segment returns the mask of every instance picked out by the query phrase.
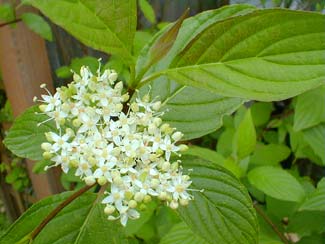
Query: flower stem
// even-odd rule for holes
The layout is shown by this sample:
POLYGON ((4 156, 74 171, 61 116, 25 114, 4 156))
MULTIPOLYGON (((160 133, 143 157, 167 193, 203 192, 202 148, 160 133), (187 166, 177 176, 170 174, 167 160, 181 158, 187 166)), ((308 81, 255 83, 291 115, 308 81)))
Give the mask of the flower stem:
POLYGON ((88 186, 88 185, 82 188, 78 191, 73 194, 64 201, 53 210, 33 231, 30 236, 30 240, 34 240, 37 236, 48 223, 65 207, 71 203, 74 200, 97 184, 95 184, 88 186))
POLYGON ((19 18, 8 22, 2 23, 0 24, 0 28, 8 25, 16 23, 21 21, 23 20, 19 18))
POLYGON ((273 230, 283 242, 283 243, 288 244, 290 244, 289 240, 283 235, 277 227, 268 216, 264 213, 262 209, 257 206, 257 204, 254 204, 254 207, 257 213, 263 218, 265 222, 269 224, 273 230))

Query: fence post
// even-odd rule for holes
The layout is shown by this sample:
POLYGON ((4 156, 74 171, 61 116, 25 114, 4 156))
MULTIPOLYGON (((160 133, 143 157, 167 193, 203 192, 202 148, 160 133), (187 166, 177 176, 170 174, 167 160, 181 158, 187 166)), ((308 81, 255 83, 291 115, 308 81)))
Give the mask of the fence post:
MULTIPOLYGON (((27 108, 33 104, 33 97, 41 94, 40 84, 46 83, 48 88, 53 91, 53 86, 50 67, 46 50, 45 41, 40 37, 28 29, 22 22, 17 22, 15 28, 8 26, 0 27, 0 65, 4 84, 7 96, 11 104, 13 111, 15 117, 21 113, 27 108)), ((60 191, 61 187, 58 181, 58 172, 53 170, 45 174, 33 174, 32 169, 34 162, 26 159, 28 171, 37 200, 60 191)), ((0 0, 0 3, 5 1, 0 0)))

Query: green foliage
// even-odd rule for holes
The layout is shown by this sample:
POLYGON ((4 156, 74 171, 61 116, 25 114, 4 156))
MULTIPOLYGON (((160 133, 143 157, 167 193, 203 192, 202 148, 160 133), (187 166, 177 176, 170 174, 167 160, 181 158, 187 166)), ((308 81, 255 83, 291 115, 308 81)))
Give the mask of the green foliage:
POLYGON ((323 165, 325 165, 325 154, 324 150, 325 140, 325 123, 322 123, 303 132, 305 141, 307 142, 317 156, 321 158, 323 165))
POLYGON ((61 26, 85 44, 102 51, 120 56, 124 58, 125 63, 132 64, 134 61, 131 52, 136 26, 136 0, 120 1, 108 0, 102 1, 99 5, 97 1, 87 0, 70 1, 60 0, 34 0, 27 2, 37 8, 55 23, 61 26))
POLYGON ((271 114, 272 110, 274 109, 272 103, 266 103, 261 102, 257 103, 254 103, 251 107, 251 113, 254 123, 255 126, 260 126, 265 124, 269 121, 271 114))
MULTIPOLYGON (((222 125, 222 117, 235 111, 244 101, 238 98, 227 98, 212 93, 203 89, 180 85, 174 81, 165 77, 160 77, 149 83, 151 97, 159 97, 163 105, 161 110, 165 112, 163 119, 185 134, 184 139, 189 139, 196 138, 211 132, 222 125)), ((168 26, 152 38, 148 45, 144 47, 138 59, 136 70, 139 76, 143 73, 150 74, 156 70, 160 70, 168 67, 175 56, 201 31, 211 24, 232 16, 239 15, 254 9, 252 6, 242 5, 234 5, 215 10, 204 12, 188 19, 184 20, 173 46, 166 56, 165 56, 157 63, 151 66, 148 72, 142 71, 151 56, 151 51, 153 46, 157 46, 161 36, 169 30, 168 26)), ((143 94, 147 92, 148 87, 146 86, 140 90, 143 94)))
MULTIPOLYGON (((103 243, 107 242, 116 243, 129 243, 126 237, 123 236, 123 231, 122 227, 107 220, 103 213, 103 206, 100 202, 100 199, 97 199, 96 194, 89 193, 85 193, 60 212, 60 214, 51 221, 36 238, 32 243, 39 244, 51 244, 55 242, 59 244, 76 243, 80 244, 85 243, 103 243)), ((18 242, 23 238, 29 235, 32 230, 61 202, 68 198, 71 194, 71 192, 67 192, 49 197, 35 204, 20 217, 18 221, 15 222, 0 239, 1 244, 10 244, 18 242)))
POLYGON ((325 122, 325 85, 318 88, 305 93, 297 97, 294 109, 295 109, 294 119, 294 123, 293 130, 298 131, 303 130, 317 125, 322 122, 325 122))
POLYGON ((325 197, 325 178, 321 178, 323 179, 318 183, 317 188, 314 192, 313 192, 304 200, 299 208, 299 211, 305 211, 303 210, 314 211, 325 211, 325 205, 324 201, 325 197))
POLYGON ((276 165, 286 159, 290 155, 291 151, 287 146, 280 144, 267 144, 269 145, 258 144, 253 154, 250 159, 250 163, 252 164, 259 165, 276 165))
POLYGON ((188 224, 192 231, 198 234, 203 238, 210 243, 257 243, 257 233, 258 229, 256 221, 256 216, 249 197, 245 189, 237 179, 233 175, 216 164, 193 156, 183 156, 182 160, 184 168, 194 170, 191 174, 192 184, 192 188, 199 190, 193 193, 195 200, 190 203, 188 207, 182 207, 179 211, 181 218, 188 224))
POLYGON ((152 7, 148 2, 147 0, 138 0, 139 6, 146 19, 152 24, 154 24, 156 22, 156 18, 155 13, 152 7))
POLYGON ((52 36, 51 28, 47 22, 39 15, 32 13, 25 13, 21 15, 22 20, 26 25, 29 28, 33 31, 38 34, 43 38, 49 41, 52 41, 53 37, 52 36))
POLYGON ((0 20, 4 20, 2 21, 9 22, 15 20, 15 12, 13 6, 9 4, 5 3, 6 4, 0 4, 0 20))
POLYGON ((193 233, 189 227, 184 223, 181 223, 174 225, 172 229, 164 236, 160 242, 160 244, 194 244, 192 243, 199 244, 205 244, 209 243, 207 242, 203 239, 193 233))
POLYGON ((37 105, 28 109, 21 115, 16 119, 14 124, 5 138, 4 143, 8 149, 12 151, 16 155, 22 158, 29 158, 35 160, 39 160, 43 159, 42 155, 43 151, 41 148, 41 143, 45 142, 46 140, 44 133, 50 131, 57 131, 53 121, 42 123, 48 119, 47 115, 39 114, 34 114, 39 112, 37 105))
POLYGON ((165 75, 181 84, 208 89, 210 91, 221 95, 266 101, 285 99, 299 94, 314 87, 320 86, 323 82, 325 72, 323 68, 325 61, 323 47, 325 16, 319 14, 281 10, 258 10, 245 15, 212 24, 193 39, 174 60, 169 69, 163 70, 146 79, 152 80, 159 75, 165 75), (295 58, 299 55, 299 61, 295 58), (313 26, 312 31, 309 26, 313 26))
POLYGON ((11 106, 9 100, 6 100, 4 107, 0 109, 0 121, 1 123, 6 122, 13 122, 13 120, 14 120, 11 106))
POLYGON ((294 177, 284 170, 280 168, 268 166, 264 166, 262 167, 258 167, 252 170, 248 174, 248 178, 251 184, 255 187, 263 192, 268 195, 275 198, 290 201, 294 201, 299 202, 304 198, 305 194, 304 190, 298 181, 294 177))
MULTIPOLYGON (((141 213, 141 219, 129 221, 125 230, 119 224, 106 220, 100 194, 86 193, 71 203, 42 230, 33 243, 157 243, 247 243, 275 244, 282 243, 278 234, 302 238, 299 243, 323 243, 325 229, 324 178, 313 175, 314 167, 321 173, 325 164, 325 113, 324 66, 324 15, 313 13, 277 9, 273 10, 259 10, 247 5, 234 5, 202 13, 186 19, 187 12, 174 23, 156 25, 161 30, 152 37, 152 31, 144 30, 136 31, 137 0, 114 1, 70 0, 27 0, 26 2, 37 8, 47 17, 87 45, 113 55, 104 66, 115 69, 130 87, 129 91, 139 88, 139 96, 149 93, 151 98, 162 101, 163 121, 185 134, 183 140, 195 139, 213 132, 224 124, 220 132, 209 135, 209 148, 192 146, 181 158, 184 171, 191 175, 194 200, 186 207, 181 207, 177 213, 153 200, 141 213), (278 103, 256 102, 248 100, 273 101, 290 98, 300 94, 296 99, 278 103), (251 200, 266 216, 257 217, 251 200), (300 176, 304 166, 309 168, 304 177, 300 176), (278 230, 277 235, 268 223, 278 230)), ((48 122, 38 125, 48 117, 34 113, 39 110, 35 106, 18 117, 5 140, 5 145, 17 156, 40 160, 33 171, 40 173, 48 162, 42 159, 41 143, 45 141, 44 132, 56 129, 54 123, 48 122)), ((63 193, 43 200, 31 207, 0 239, 0 243, 14 243, 21 240, 28 240, 28 236, 53 209, 72 194, 63 193)), ((71 70, 78 72, 82 65, 89 66, 94 73, 99 66, 98 60, 92 57, 74 58, 69 66, 62 67, 55 72, 59 78, 70 78, 71 70)), ((48 39, 52 39, 49 26, 41 17, 29 13, 22 15, 23 21, 33 30, 48 39)), ((71 171, 62 175, 61 181, 65 189, 83 187, 79 178, 71 171)), ((138 4, 144 15, 153 25, 157 19, 147 0, 139 0, 138 4)), ((27 175, 16 169, 5 177, 8 183, 18 182, 27 175)), ((1 18, 14 18, 14 11, 7 5, 0 5, 1 18)), ((198 145, 205 140, 197 139, 188 143, 198 145)))
POLYGON ((240 160, 248 156, 254 151, 256 143, 256 134, 250 110, 247 110, 242 120, 239 124, 235 134, 234 137, 234 143, 236 154, 240 160))

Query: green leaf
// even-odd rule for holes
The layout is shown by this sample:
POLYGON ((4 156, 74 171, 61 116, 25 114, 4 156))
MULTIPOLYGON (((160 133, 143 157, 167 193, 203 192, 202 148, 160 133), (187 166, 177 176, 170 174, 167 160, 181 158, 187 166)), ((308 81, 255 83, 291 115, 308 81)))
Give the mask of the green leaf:
POLYGON ((147 0, 139 0, 139 6, 146 19, 152 24, 154 24, 156 22, 156 18, 154 10, 150 4, 147 0))
MULTIPOLYGON (((260 230, 259 237, 259 244, 283 244, 283 243, 275 233, 274 231, 268 223, 266 223, 264 219, 259 215, 258 214, 259 230, 260 230)), ((262 208, 262 206, 258 206, 261 208, 262 208)))
POLYGON ((301 205, 299 209, 299 211, 307 210, 310 211, 325 211, 325 200, 324 202, 325 196, 325 178, 322 178, 320 182, 318 183, 317 188, 317 189, 306 198, 301 205))
POLYGON ((137 233, 146 222, 150 219, 154 212, 157 206, 156 202, 152 201, 152 202, 146 205, 146 209, 142 211, 140 211, 140 217, 139 219, 131 220, 133 219, 128 220, 127 224, 125 228, 125 234, 128 236, 130 236, 137 233))
MULTIPOLYGON (((151 98, 158 97, 163 103, 161 110, 165 112, 164 116, 164 120, 185 134, 184 139, 191 139, 199 137, 209 133, 222 126, 222 116, 233 113, 244 101, 238 98, 226 98, 212 93, 202 89, 184 86, 164 77, 160 77, 141 88, 140 93, 144 94, 148 92, 150 84, 151 98)), ((167 68, 172 60, 198 33, 211 24, 229 17, 243 13, 255 8, 248 5, 232 5, 215 10, 207 11, 187 19, 183 22, 176 39, 170 51, 157 63, 151 66, 148 72, 149 74, 157 70, 167 68)), ((150 58, 151 53, 150 51, 153 46, 157 45, 158 41, 162 35, 168 31, 170 27, 167 27, 152 38, 147 46, 142 50, 137 62, 136 70, 138 75, 144 72, 147 63, 150 58)))
POLYGON ((49 24, 39 15, 32 13, 25 13, 21 15, 22 20, 27 26, 29 28, 33 31, 38 34, 43 38, 49 41, 51 41, 53 40, 51 28, 49 24))
POLYGON ((181 207, 179 211, 181 218, 186 222, 193 232, 198 234, 208 242, 213 244, 218 243, 241 243, 246 244, 253 243, 257 243, 257 233, 258 229, 256 216, 252 204, 251 200, 245 188, 236 177, 216 164, 210 162, 196 157, 182 156, 183 166, 186 170, 192 169, 190 174, 192 182, 191 188, 203 191, 193 191, 194 200, 186 207, 181 207))
MULTIPOLYGON (((153 71, 158 70, 166 69, 170 64, 177 54, 179 54, 184 48, 187 45, 201 32, 205 29, 212 24, 219 22, 227 18, 242 14, 255 10, 254 6, 242 4, 240 5, 235 5, 227 6, 217 9, 209 11, 206 11, 184 20, 178 34, 176 39, 169 53, 165 56, 156 64, 152 66, 148 73, 152 73, 153 71)), ((138 74, 144 71, 142 70, 150 57, 152 55, 150 51, 153 47, 158 45, 159 41, 171 28, 172 24, 167 26, 155 35, 148 44, 143 49, 137 61, 136 69, 138 74)))
POLYGON ((183 85, 188 85, 206 89, 220 95, 265 101, 282 100, 299 94, 319 86, 324 83, 325 71, 324 67, 325 61, 324 44, 325 32, 324 28, 325 16, 317 13, 278 9, 274 10, 258 10, 248 14, 231 18, 212 24, 194 38, 184 49, 167 69, 158 71, 142 81, 147 82, 161 75, 165 76, 183 85))
POLYGON ((289 130, 290 139, 290 143, 292 150, 294 153, 296 158, 307 158, 311 160, 313 162, 319 165, 324 165, 324 164, 320 158, 315 154, 313 150, 305 139, 303 131, 300 131, 296 132, 291 129, 289 130))
POLYGON ((67 66, 63 66, 55 70, 55 73, 58 78, 67 78, 72 77, 73 73, 72 73, 70 68, 67 66))
POLYGON ((316 155, 321 158, 324 166, 325 164, 325 152, 324 148, 325 142, 325 123, 323 123, 321 124, 316 126, 309 129, 303 131, 304 138, 305 140, 313 150, 316 155))
POLYGON ((256 102, 258 103, 254 103, 251 107, 251 112, 255 127, 256 126, 260 126, 265 124, 269 121, 273 108, 273 104, 271 103, 256 102))
POLYGON ((165 32, 163 32, 161 36, 158 37, 156 41, 152 46, 149 51, 150 55, 150 60, 149 58, 148 66, 149 66, 155 63, 160 60, 169 52, 173 45, 176 39, 179 32, 181 26, 183 22, 187 17, 189 13, 189 9, 187 9, 179 19, 172 24, 171 23, 170 28, 167 27, 165 32))
POLYGON ((157 82, 152 83, 151 97, 159 97, 162 102, 162 106, 161 111, 166 111, 162 117, 165 122, 176 128, 184 134, 183 140, 186 140, 200 137, 214 131, 222 126, 222 120, 223 116, 232 114, 243 102, 243 100, 238 98, 228 98, 216 95, 201 89, 179 85, 171 81, 161 80, 157 80, 157 82))
POLYGON ((263 166, 255 168, 248 173, 248 178, 250 183, 255 187, 266 194, 277 199, 288 201, 299 202, 304 198, 305 194, 304 190, 298 181, 294 177, 284 170, 280 168, 269 166, 263 166))
POLYGON ((15 20, 15 12, 13 7, 11 6, 13 5, 7 4, 0 4, 0 20, 2 20, 6 22, 9 22, 15 20))
POLYGON ((224 158, 221 154, 219 154, 216 152, 207 148, 205 148, 197 146, 188 147, 190 148, 181 154, 183 155, 187 155, 196 156, 209 161, 213 163, 220 164, 218 165, 222 164, 225 159, 224 158))
MULTIPOLYGON (((100 203, 96 197, 98 195, 91 193, 86 193, 75 200, 61 211, 56 217, 49 222, 32 243, 34 244, 64 244, 73 243, 78 244, 101 243, 129 243, 123 234, 123 230, 120 224, 108 220, 103 211, 104 205, 100 203)), ((18 242, 40 224, 43 219, 57 206, 71 195, 71 192, 67 192, 49 197, 35 204, 24 213, 7 231, 0 239, 0 243, 5 244, 12 244, 18 242)))
POLYGON ((239 159, 242 159, 248 156, 254 151, 256 144, 256 133, 253 121, 251 115, 250 109, 248 109, 245 114, 236 131, 234 138, 234 144, 236 153, 239 159))
POLYGON ((66 30, 82 42, 91 47, 108 53, 122 56, 127 64, 131 64, 134 62, 131 54, 131 50, 133 43, 134 35, 136 28, 136 0, 115 1, 115 0, 96 1, 90 0, 76 0, 72 1, 60 0, 35 0, 30 1, 31 5, 37 8, 52 21, 66 30))
POLYGON ((250 163, 252 164, 261 165, 275 165, 284 160, 289 156, 291 152, 290 148, 284 145, 280 144, 270 144, 266 145, 260 144, 258 145, 257 145, 255 150, 253 154, 250 159, 250 163))
POLYGON ((158 208, 157 213, 154 217, 155 219, 155 225, 157 230, 157 234, 159 238, 161 238, 168 233, 171 228, 177 223, 181 222, 181 221, 176 211, 175 211, 168 207, 164 205, 162 205, 158 208))
POLYGON ((325 86, 322 86, 315 89, 307 92, 298 96, 295 104, 294 123, 293 130, 297 131, 312 127, 317 125, 322 122, 325 122, 325 86))
POLYGON ((51 161, 43 159, 42 160, 35 162, 34 166, 33 164, 33 170, 32 168, 33 173, 39 174, 41 173, 45 173, 46 171, 45 172, 45 167, 50 165, 52 164, 51 161))
POLYGON ((91 72, 96 73, 96 72, 99 67, 99 63, 100 64, 99 60, 93 57, 89 56, 84 56, 86 57, 78 58, 73 58, 70 65, 70 69, 77 73, 79 73, 82 66, 87 66, 90 68, 91 72))
POLYGON ((138 56, 140 53, 140 52, 142 49, 152 37, 152 34, 146 31, 136 31, 134 41, 133 48, 133 52, 134 56, 138 56))
POLYGON ((207 242, 203 239, 197 235, 192 232, 191 230, 185 223, 181 222, 173 226, 167 234, 161 239, 160 244, 194 244, 192 243, 199 244, 206 244, 209 242, 207 242))
POLYGON ((28 158, 34 160, 39 160, 43 159, 42 155, 43 151, 41 148, 41 144, 46 141, 47 141, 44 134, 46 132, 52 131, 56 131, 55 125, 53 121, 48 122, 37 125, 42 122, 48 119, 48 116, 41 114, 35 114, 35 112, 39 112, 38 106, 33 106, 27 110, 16 119, 13 125, 9 131, 4 141, 5 146, 16 155, 22 158, 28 158))
POLYGON ((299 244, 323 244, 325 241, 325 235, 324 233, 321 235, 316 235, 314 234, 310 236, 303 237, 298 243, 299 244))
POLYGON ((325 227, 324 223, 325 221, 325 212, 321 211, 302 211, 300 212, 296 212, 296 214, 290 218, 289 224, 287 227, 286 232, 289 233, 297 233, 300 237, 312 235, 325 232, 325 227))
POLYGON ((222 154, 224 156, 228 156, 232 154, 233 148, 233 140, 235 133, 235 129, 231 128, 226 128, 226 129, 220 136, 217 142, 217 152, 222 154))
POLYGON ((298 203, 296 202, 289 201, 285 201, 273 198, 267 195, 265 199, 266 201, 267 215, 272 216, 273 220, 277 223, 281 223, 281 222, 284 218, 288 218, 290 219, 295 212, 296 212, 298 203))

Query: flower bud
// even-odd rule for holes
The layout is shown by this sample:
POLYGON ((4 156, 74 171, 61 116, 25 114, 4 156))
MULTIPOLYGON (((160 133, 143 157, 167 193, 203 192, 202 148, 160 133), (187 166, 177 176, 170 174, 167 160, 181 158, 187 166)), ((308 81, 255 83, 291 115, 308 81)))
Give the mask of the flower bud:
POLYGON ((183 134, 180 132, 176 132, 172 135, 172 139, 176 141, 178 141, 182 138, 183 134))
POLYGON ((150 195, 146 195, 143 200, 144 203, 148 203, 152 201, 152 199, 150 195))
POLYGON ((124 102, 128 101, 130 97, 128 93, 127 93, 123 95, 122 94, 121 100, 122 98, 122 102, 124 102))
POLYGON ((47 105, 41 104, 43 105, 39 105, 39 109, 41 112, 45 112, 45 111, 47 107, 47 105))
POLYGON ((167 161, 165 161, 162 165, 161 167, 163 171, 168 171, 170 168, 171 164, 167 161))
POLYGON ((111 71, 113 72, 109 74, 108 77, 109 81, 112 83, 116 81, 118 76, 118 75, 115 71, 111 71))
POLYGON ((162 119, 158 117, 153 119, 153 124, 157 127, 162 123, 162 119))
POLYGON ((188 146, 184 144, 182 144, 178 146, 180 151, 183 152, 187 150, 188 150, 188 146))
POLYGON ((139 192, 137 192, 136 194, 135 192, 134 200, 138 202, 142 202, 145 196, 143 193, 139 192))
POLYGON ((121 81, 117 83, 116 84, 114 87, 114 89, 118 90, 122 90, 123 88, 123 82, 121 81))
POLYGON ((49 143, 45 142, 41 144, 41 148, 45 151, 50 151, 52 147, 53 146, 49 143))
POLYGON ((150 100, 150 96, 151 95, 147 94, 143 96, 142 99, 143 102, 148 103, 150 100))
POLYGON ((107 205, 104 209, 104 213, 108 215, 109 215, 115 212, 115 207, 111 205, 107 205))
POLYGON ((73 126, 76 127, 80 127, 81 123, 82 122, 78 119, 74 119, 72 122, 73 126))
POLYGON ((137 103, 132 103, 130 106, 131 110, 134 112, 138 112, 139 111, 139 107, 137 103))
POLYGON ((180 167, 179 166, 178 162, 174 162, 173 164, 172 162, 171 168, 174 172, 176 170, 180 167))
POLYGON ((180 199, 180 201, 179 201, 182 206, 187 206, 189 204, 189 200, 187 199, 180 199))
POLYGON ((171 201, 169 206, 171 207, 169 208, 176 209, 177 209, 179 205, 178 202, 177 202, 173 200, 174 201, 171 201))
POLYGON ((51 152, 45 151, 42 155, 44 159, 51 159, 53 156, 53 154, 49 153, 51 152))
POLYGON ((95 178, 92 176, 88 176, 84 178, 84 180, 87 186, 88 185, 89 186, 95 184, 96 182, 95 178))
POLYGON ((167 194, 166 192, 161 192, 158 197, 158 198, 162 200, 166 200, 168 195, 167 194))
POLYGON ((137 206, 137 202, 135 200, 131 200, 128 202, 128 206, 131 208, 136 208, 137 206))
POLYGON ((126 191, 124 195, 126 196, 124 197, 128 200, 131 200, 134 194, 130 191, 126 191))
POLYGON ((158 101, 154 103, 153 106, 152 106, 155 111, 158 111, 161 107, 161 103, 162 102, 158 101))
POLYGON ((99 185, 103 186, 104 185, 108 182, 107 181, 106 177, 102 176, 100 177, 99 177, 97 181, 99 185))

